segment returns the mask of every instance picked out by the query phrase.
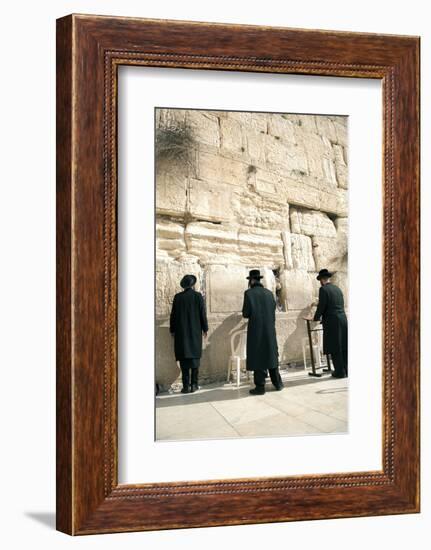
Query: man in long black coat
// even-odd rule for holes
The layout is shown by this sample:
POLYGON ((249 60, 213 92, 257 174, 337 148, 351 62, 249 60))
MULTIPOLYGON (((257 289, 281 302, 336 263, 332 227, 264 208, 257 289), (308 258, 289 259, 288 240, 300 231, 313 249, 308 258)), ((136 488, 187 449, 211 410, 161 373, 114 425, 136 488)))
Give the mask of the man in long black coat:
POLYGON ((206 339, 208 331, 208 325, 205 306, 202 294, 194 290, 196 279, 195 275, 185 275, 181 280, 180 285, 184 290, 174 296, 170 319, 170 331, 174 338, 175 359, 179 361, 182 373, 183 393, 195 392, 198 388, 198 371, 200 364, 200 360, 202 353, 202 334, 206 339))
POLYGON ((244 318, 248 318, 246 368, 254 373, 255 388, 250 390, 251 395, 261 395, 265 393, 265 381, 268 371, 272 382, 277 391, 284 387, 279 373, 278 354, 275 326, 275 315, 276 303, 272 292, 264 288, 260 281, 262 277, 259 270, 251 270, 248 277, 249 283, 249 289, 245 291, 242 314, 244 318))
POLYGON ((344 298, 341 290, 329 281, 332 275, 327 269, 321 269, 317 277, 320 282, 321 286, 319 290, 319 300, 316 312, 314 317, 314 321, 322 321, 323 329, 323 341, 324 353, 331 355, 334 367, 334 371, 331 375, 337 378, 342 378, 347 376, 348 372, 348 326, 347 319, 344 308, 344 298))

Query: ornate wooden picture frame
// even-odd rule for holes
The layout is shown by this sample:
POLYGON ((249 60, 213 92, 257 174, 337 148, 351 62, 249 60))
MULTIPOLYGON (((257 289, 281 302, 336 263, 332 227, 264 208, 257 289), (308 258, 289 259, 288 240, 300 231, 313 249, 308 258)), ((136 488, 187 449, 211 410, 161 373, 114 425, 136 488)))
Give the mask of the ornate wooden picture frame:
POLYGON ((70 534, 83 534, 405 513, 419 512, 419 38, 415 37, 124 18, 71 15, 57 21, 57 529, 70 534), (269 478, 178 482, 126 485, 117 483, 117 235, 116 231, 117 167, 117 69, 121 65, 316 75, 381 79, 383 86, 384 169, 383 333, 383 410, 382 471, 269 478))

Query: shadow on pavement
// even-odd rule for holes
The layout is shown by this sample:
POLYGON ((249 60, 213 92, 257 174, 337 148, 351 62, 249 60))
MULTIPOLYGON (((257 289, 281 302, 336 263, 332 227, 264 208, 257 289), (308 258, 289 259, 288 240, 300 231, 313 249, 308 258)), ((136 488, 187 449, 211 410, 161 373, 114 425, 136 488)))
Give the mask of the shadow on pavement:
MULTIPOLYGON (((216 387, 212 389, 205 389, 193 394, 173 394, 169 396, 164 396, 156 397, 156 408, 163 408, 173 406, 212 402, 217 401, 234 400, 247 397, 253 399, 254 397, 249 395, 249 389, 253 386, 252 382, 250 385, 244 386, 237 389, 233 387, 216 387)), ((313 384, 318 384, 321 382, 331 380, 330 374, 319 378, 309 377, 290 380, 282 378, 286 388, 282 391, 287 391, 291 388, 296 387, 313 384)), ((347 388, 336 388, 332 389, 325 389, 317 391, 316 393, 334 393, 340 391, 347 391, 347 388)), ((266 391, 269 392, 275 391, 270 382, 267 382, 266 391)))

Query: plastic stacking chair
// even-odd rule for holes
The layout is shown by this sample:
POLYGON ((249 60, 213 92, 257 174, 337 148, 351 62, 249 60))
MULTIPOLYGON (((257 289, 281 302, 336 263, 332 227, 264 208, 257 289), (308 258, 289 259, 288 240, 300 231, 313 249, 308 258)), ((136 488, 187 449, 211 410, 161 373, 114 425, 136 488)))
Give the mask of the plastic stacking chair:
MULTIPOLYGON (((236 384, 238 388, 240 384, 241 372, 241 361, 246 361, 246 354, 247 330, 240 330, 232 333, 231 338, 231 355, 228 362, 228 366, 227 381, 230 382, 232 371, 233 364, 235 365, 236 375, 236 384)), ((249 379, 249 374, 247 370, 247 379, 249 379)))

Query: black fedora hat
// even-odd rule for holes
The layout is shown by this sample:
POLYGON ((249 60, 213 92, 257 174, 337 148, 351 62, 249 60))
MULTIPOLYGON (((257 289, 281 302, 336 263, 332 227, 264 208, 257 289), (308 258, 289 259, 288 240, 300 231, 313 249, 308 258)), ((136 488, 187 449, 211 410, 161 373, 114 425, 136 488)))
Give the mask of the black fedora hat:
POLYGON ((250 279, 261 279, 264 277, 260 274, 260 270, 253 269, 255 270, 249 270, 249 276, 245 278, 250 279))
POLYGON ((332 277, 333 274, 330 272, 325 268, 320 270, 318 276, 317 275, 316 279, 319 280, 322 278, 328 278, 332 277))
POLYGON ((190 274, 183 276, 183 277, 180 282, 180 286, 184 289, 192 287, 197 281, 197 277, 191 274, 190 274))

